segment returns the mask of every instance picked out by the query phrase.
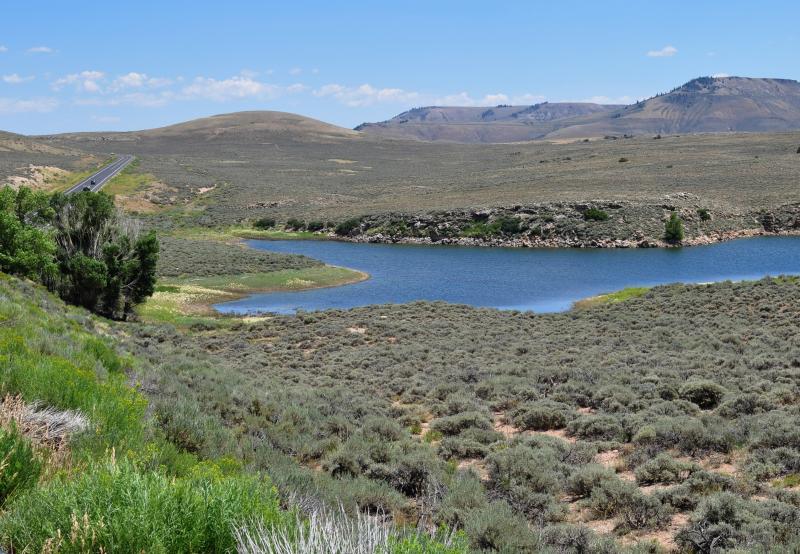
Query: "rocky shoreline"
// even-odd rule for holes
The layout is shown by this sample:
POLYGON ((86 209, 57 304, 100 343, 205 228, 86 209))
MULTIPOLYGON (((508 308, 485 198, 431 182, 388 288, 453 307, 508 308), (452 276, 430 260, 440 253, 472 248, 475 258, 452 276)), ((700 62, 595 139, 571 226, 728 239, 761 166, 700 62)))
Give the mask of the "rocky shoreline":
POLYGON ((800 203, 787 204, 771 209, 746 212, 706 208, 700 199, 691 195, 665 196, 665 203, 648 205, 622 202, 602 202, 546 204, 411 214, 393 213, 364 216, 358 219, 347 233, 326 229, 330 238, 350 242, 365 243, 478 246, 483 247, 557 248, 651 248, 706 245, 747 237, 800 234, 800 203), (665 222, 673 212, 680 217, 685 233, 684 239, 676 244, 664 239, 665 222), (498 225, 512 220, 512 231, 501 230, 498 225), (592 210, 603 219, 595 220, 585 217, 592 210))
POLYGON ((677 244, 657 239, 601 239, 583 240, 567 237, 555 237, 544 239, 537 237, 496 237, 489 239, 481 239, 462 237, 443 238, 435 241, 429 237, 411 237, 375 235, 359 235, 343 237, 332 234, 328 238, 345 242, 360 243, 394 244, 436 245, 480 247, 543 248, 670 248, 708 245, 737 239, 761 236, 800 236, 800 230, 775 232, 769 232, 762 229, 745 229, 740 231, 729 231, 688 238, 677 244))

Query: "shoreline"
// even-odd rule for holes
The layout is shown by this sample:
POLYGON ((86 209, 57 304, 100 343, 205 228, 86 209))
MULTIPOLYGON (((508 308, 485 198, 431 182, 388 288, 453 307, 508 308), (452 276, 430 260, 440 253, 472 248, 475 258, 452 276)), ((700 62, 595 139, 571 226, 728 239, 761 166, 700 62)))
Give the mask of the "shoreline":
MULTIPOLYGON (((439 245, 493 248, 561 248, 565 249, 654 248, 674 248, 704 246, 748 238, 763 237, 800 236, 800 229, 772 232, 761 229, 744 229, 739 231, 725 231, 688 238, 677 244, 668 243, 662 239, 592 239, 584 240, 567 237, 559 237, 543 239, 538 237, 519 237, 483 239, 460 237, 444 238, 435 241, 428 237, 403 237, 380 235, 358 235, 350 237, 331 234, 321 234, 317 240, 330 240, 344 242, 366 244, 402 244, 435 246, 439 245)), ((257 240, 294 240, 288 237, 278 239, 254 239, 257 240)))
POLYGON ((235 301, 253 295, 274 292, 291 292, 342 286, 359 283, 367 280, 372 277, 366 272, 334 265, 325 264, 301 270, 284 270, 272 272, 164 280, 157 285, 155 294, 142 306, 139 314, 143 319, 168 320, 176 322, 184 318, 244 318, 246 314, 223 313, 213 307, 217 304, 235 301), (277 281, 267 285, 267 281, 277 281))

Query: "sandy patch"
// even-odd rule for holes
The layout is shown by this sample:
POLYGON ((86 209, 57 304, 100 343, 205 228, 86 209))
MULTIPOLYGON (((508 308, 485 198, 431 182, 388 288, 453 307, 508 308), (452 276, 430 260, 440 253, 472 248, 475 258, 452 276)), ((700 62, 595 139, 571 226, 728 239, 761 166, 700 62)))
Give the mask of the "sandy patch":
POLYGON ((350 327, 347 329, 350 333, 363 335, 367 333, 367 329, 363 327, 350 327))
POLYGON ((201 187, 197 189, 197 193, 198 195, 202 195, 215 189, 217 185, 214 185, 210 187, 201 187))
POLYGON ((338 164, 345 165, 353 164, 358 163, 358 162, 354 160, 342 159, 328 159, 327 161, 338 164))
POLYGON ((60 168, 52 166, 42 166, 30 165, 23 169, 24 174, 5 178, 3 184, 8 184, 14 189, 18 189, 21 187, 27 187, 33 190, 49 190, 52 186, 50 183, 68 174, 69 172, 60 168))
POLYGON ((678 513, 673 515, 669 524, 666 528, 654 531, 639 533, 632 533, 625 536, 622 540, 623 544, 632 544, 638 542, 655 542, 670 552, 674 552, 678 550, 678 546, 675 541, 675 537, 679 531, 689 523, 689 516, 685 513, 678 513))

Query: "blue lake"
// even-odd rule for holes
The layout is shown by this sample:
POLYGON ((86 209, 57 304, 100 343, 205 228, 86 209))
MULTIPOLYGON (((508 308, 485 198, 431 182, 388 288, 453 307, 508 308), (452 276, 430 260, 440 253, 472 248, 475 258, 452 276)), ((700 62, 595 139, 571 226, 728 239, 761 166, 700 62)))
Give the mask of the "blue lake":
POLYGON ((236 313, 312 311, 335 308, 343 309, 372 304, 403 303, 420 300, 439 300, 485 307, 546 312, 567 310, 576 300, 632 286, 647 286, 677 282, 696 283, 729 280, 757 279, 767 275, 800 274, 800 237, 758 237, 706 246, 674 249, 536 249, 360 244, 331 241, 247 241, 250 247, 276 252, 303 254, 330 264, 356 269, 370 274, 370 279, 352 285, 303 291, 259 294, 214 306, 221 312, 236 313))

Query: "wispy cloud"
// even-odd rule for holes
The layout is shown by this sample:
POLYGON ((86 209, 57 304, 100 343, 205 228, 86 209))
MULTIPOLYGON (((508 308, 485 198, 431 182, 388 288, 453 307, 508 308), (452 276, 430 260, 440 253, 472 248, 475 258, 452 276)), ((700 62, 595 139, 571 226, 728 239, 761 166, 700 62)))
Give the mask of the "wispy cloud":
POLYGON ((399 88, 378 88, 368 84, 357 86, 347 86, 339 84, 327 84, 313 91, 314 95, 321 98, 328 97, 332 98, 347 106, 356 108, 381 104, 396 104, 408 106, 415 105, 468 106, 493 106, 501 104, 528 105, 546 100, 542 95, 524 94, 514 96, 499 92, 486 95, 482 97, 474 97, 465 92, 443 95, 424 94, 416 91, 412 91, 399 88))
POLYGON ((611 97, 603 95, 594 96, 581 100, 581 102, 585 102, 598 104, 615 105, 628 105, 633 103, 636 101, 633 96, 626 95, 614 97, 611 97))
POLYGON ((301 74, 303 72, 302 68, 296 67, 293 68, 289 70, 289 74, 293 76, 297 76, 301 74))
POLYGON ((0 113, 5 114, 29 113, 32 112, 45 113, 53 110, 59 105, 59 101, 54 98, 41 97, 43 98, 20 99, 8 98, 0 98, 0 113))
POLYGON ((54 90, 58 91, 68 86, 72 86, 79 90, 91 93, 97 93, 101 91, 101 86, 100 81, 105 78, 105 73, 97 70, 84 70, 84 71, 67 75, 54 81, 52 86, 54 90))
POLYGON ((20 84, 31 81, 36 77, 32 76, 21 76, 16 73, 5 75, 2 76, 2 81, 7 84, 20 84))
POLYGON ((28 53, 32 53, 36 54, 39 53, 48 54, 53 53, 56 51, 55 50, 47 46, 35 46, 37 47, 32 47, 27 50, 28 53))
POLYGON ((730 77, 730 74, 726 73, 716 73, 712 74, 712 77, 717 78, 725 78, 730 77))
POLYGON ((648 51, 646 55, 649 57, 671 57, 677 54, 678 50, 673 46, 669 45, 664 47, 659 50, 652 50, 648 51))
POLYGON ((8 52, 8 48, 6 46, 2 45, 0 45, 0 53, 3 53, 8 52))

